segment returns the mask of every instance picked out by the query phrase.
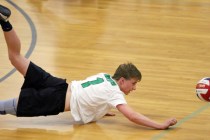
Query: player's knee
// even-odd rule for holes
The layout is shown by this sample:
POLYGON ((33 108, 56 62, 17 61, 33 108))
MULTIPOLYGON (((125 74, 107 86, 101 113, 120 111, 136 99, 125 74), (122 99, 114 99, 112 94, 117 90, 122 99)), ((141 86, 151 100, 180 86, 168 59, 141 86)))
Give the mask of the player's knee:
POLYGON ((19 61, 20 57, 19 55, 9 53, 9 59, 12 65, 14 65, 19 61))
POLYGON ((10 62, 13 63, 15 60, 15 56, 13 54, 9 53, 8 57, 9 57, 10 62))

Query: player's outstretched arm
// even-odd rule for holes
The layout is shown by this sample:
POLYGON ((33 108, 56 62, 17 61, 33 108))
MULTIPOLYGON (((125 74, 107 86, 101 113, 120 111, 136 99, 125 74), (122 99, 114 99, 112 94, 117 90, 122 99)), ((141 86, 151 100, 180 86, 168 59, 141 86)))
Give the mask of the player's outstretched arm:
POLYGON ((141 114, 134 111, 133 110, 132 108, 125 104, 121 104, 117 106, 117 109, 127 118, 131 121, 137 124, 156 129, 163 129, 161 130, 169 128, 169 127, 174 125, 178 122, 177 121, 175 118, 171 118, 167 120, 163 123, 158 123, 141 114))

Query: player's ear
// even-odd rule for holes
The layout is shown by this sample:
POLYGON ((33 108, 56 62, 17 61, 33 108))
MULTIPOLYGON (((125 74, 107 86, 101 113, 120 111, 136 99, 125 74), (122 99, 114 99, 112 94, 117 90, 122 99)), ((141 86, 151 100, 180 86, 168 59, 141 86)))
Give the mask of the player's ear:
POLYGON ((125 82, 125 78, 123 77, 122 77, 118 80, 120 84, 123 84, 125 82))

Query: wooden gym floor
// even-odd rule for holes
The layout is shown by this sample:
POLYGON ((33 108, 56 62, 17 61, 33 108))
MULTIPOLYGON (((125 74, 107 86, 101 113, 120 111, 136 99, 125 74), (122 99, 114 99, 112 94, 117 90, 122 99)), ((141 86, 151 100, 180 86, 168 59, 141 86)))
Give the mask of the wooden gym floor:
MULTIPOLYGON (((34 139, 65 140, 104 140, 160 140, 205 140, 209 139, 210 124, 210 104, 199 100, 195 94, 195 85, 201 78, 210 76, 210 25, 210 1, 206 0, 90 0, 0 0, 0 4, 8 6, 12 11, 12 15, 10 20, 17 32, 22 42, 22 53, 49 72, 56 76, 69 79, 67 81, 83 79, 88 76, 101 72, 113 73, 118 65, 125 62, 133 62, 141 71, 143 75, 142 81, 138 83, 137 90, 130 95, 126 97, 128 103, 137 111, 159 122, 171 117, 176 117, 179 121, 177 125, 168 130, 155 130, 136 125, 130 122, 115 110, 111 110, 117 115, 114 117, 105 117, 97 122, 84 125, 76 124, 71 117, 70 112, 62 113, 57 116, 25 118, 18 118, 9 115, 1 116, 0 123, 0 139, 3 140, 13 139, 18 140, 34 139)), ((2 100, 18 96, 23 79, 21 75, 13 69, 7 58, 7 51, 2 32, 0 35, 0 100, 2 100)))

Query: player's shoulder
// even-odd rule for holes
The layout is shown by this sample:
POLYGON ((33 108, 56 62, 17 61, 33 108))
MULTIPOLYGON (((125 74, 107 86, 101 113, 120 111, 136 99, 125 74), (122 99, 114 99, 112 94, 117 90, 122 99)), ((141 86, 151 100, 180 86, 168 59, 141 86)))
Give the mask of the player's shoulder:
POLYGON ((97 74, 98 75, 105 76, 106 75, 110 75, 110 74, 102 72, 97 74))
POLYGON ((100 76, 103 77, 108 78, 108 79, 113 77, 109 74, 107 73, 99 73, 97 74, 100 78, 100 76))

